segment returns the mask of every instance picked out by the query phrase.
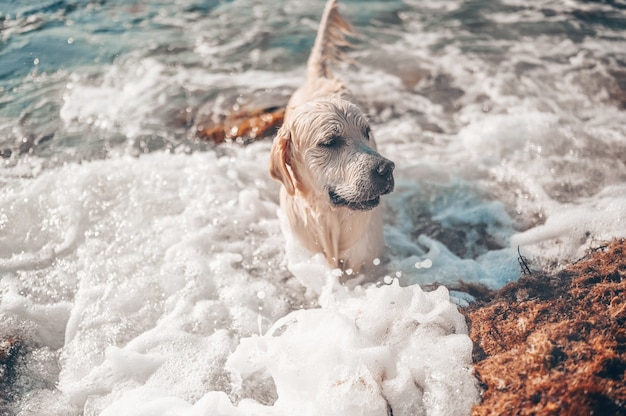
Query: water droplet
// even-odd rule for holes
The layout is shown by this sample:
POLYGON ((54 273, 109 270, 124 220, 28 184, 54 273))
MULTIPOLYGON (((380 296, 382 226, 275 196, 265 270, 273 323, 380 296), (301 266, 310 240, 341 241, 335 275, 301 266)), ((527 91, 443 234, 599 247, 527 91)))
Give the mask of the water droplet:
POLYGON ((419 269, 421 268, 425 268, 427 269, 432 267, 432 260, 430 259, 426 259, 420 262, 419 261, 415 263, 415 268, 419 269))

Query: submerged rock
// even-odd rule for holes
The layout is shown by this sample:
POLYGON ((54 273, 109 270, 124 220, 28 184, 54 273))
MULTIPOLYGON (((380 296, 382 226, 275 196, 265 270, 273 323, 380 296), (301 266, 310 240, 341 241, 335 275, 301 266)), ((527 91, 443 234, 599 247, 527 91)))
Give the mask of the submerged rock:
POLYGON ((474 343, 474 355, 475 369, 484 389, 482 403, 474 407, 473 415, 537 415, 626 414, 626 240, 621 239, 602 247, 564 270, 552 275, 540 274, 524 275, 519 280, 504 287, 488 303, 473 305, 465 311, 471 328, 470 335, 474 343))
POLYGON ((23 345, 21 341, 15 338, 4 338, 0 340, 0 414, 1 414, 8 409, 9 405, 15 398, 13 386, 17 373, 17 369, 16 369, 19 358, 22 353, 23 345))
POLYGON ((205 140, 219 144, 219 143, 231 141, 240 141, 244 143, 248 143, 263 138, 273 136, 283 122, 285 108, 281 107, 270 107, 268 108, 260 108, 246 109, 235 112, 231 112, 221 117, 219 121, 215 122, 208 119, 199 124, 196 128, 196 136, 200 139, 205 140))

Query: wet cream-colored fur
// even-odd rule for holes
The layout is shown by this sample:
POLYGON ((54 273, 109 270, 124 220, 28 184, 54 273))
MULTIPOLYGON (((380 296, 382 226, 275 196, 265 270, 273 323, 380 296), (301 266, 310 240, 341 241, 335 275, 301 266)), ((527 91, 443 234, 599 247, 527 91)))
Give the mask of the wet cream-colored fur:
POLYGON ((330 266, 355 272, 364 271, 383 256, 384 242, 380 196, 391 192, 394 186, 393 163, 378 153, 368 120, 355 104, 346 85, 332 75, 330 64, 334 61, 346 59, 339 47, 347 45, 344 37, 353 33, 350 25, 338 12, 336 0, 329 0, 324 11, 314 46, 307 64, 307 82, 294 92, 288 104, 284 122, 274 141, 270 157, 270 175, 282 183, 280 199, 281 208, 286 215, 292 232, 305 247, 313 253, 323 253, 330 266))

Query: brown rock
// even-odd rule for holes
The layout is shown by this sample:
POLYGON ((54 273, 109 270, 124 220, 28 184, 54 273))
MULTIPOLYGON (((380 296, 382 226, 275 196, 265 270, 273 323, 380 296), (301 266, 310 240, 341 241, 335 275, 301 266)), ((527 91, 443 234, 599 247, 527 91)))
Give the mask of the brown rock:
POLYGON ((201 139, 210 141, 218 144, 228 141, 240 141, 247 143, 255 140, 274 135, 283 121, 285 109, 281 107, 272 107, 267 108, 244 110, 230 113, 225 116, 222 121, 215 123, 211 123, 207 126, 199 125, 196 131, 196 136, 201 139))

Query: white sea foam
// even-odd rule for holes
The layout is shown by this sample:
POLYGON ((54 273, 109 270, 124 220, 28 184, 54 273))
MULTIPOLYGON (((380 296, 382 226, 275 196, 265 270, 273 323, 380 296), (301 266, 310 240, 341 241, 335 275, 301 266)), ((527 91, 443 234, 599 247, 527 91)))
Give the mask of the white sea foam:
POLYGON ((275 384, 278 398, 273 406, 278 415, 299 412, 306 415, 332 414, 376 415, 385 413, 389 406, 395 414, 409 415, 424 414, 466 414, 478 399, 475 380, 470 369, 472 344, 467 336, 464 318, 449 300, 447 291, 443 288, 426 294, 417 286, 401 288, 396 280, 391 285, 350 291, 339 289, 332 293, 321 308, 294 312, 275 323, 265 336, 242 339, 238 348, 229 358, 227 365, 240 377, 239 386, 249 378, 271 377, 275 384), (300 363, 295 371, 292 365, 300 363), (455 357, 452 361, 445 357, 455 357))
POLYGON ((184 410, 216 412, 220 405, 226 414, 242 414, 253 408, 261 414, 284 415, 300 409, 309 415, 341 410, 353 414, 379 414, 389 403, 395 414, 455 414, 466 411, 477 399, 477 389, 471 371, 471 344, 462 318, 444 290, 425 294, 418 286, 400 287, 397 280, 390 286, 349 289, 337 284, 337 274, 321 263, 311 264, 304 254, 300 273, 323 283, 309 285, 309 295, 284 267, 285 245, 277 215, 277 187, 265 173, 269 148, 268 142, 243 148, 233 148, 220 157, 213 152, 184 155, 155 153, 137 158, 126 157, 68 165, 36 174, 24 187, 24 180, 9 180, 1 201, 6 210, 5 235, 32 235, 17 255, 5 239, 1 264, 3 269, 1 313, 19 327, 33 327, 31 343, 60 351, 60 356, 45 356, 44 364, 57 361, 60 368, 56 393, 41 389, 24 398, 23 408, 35 408, 53 396, 79 413, 82 408, 88 414, 172 414, 184 410), (321 289, 320 308, 288 312, 315 303, 321 289), (34 231, 42 224, 51 224, 41 236, 34 231), (23 213, 37 221, 18 220, 23 213))
POLYGON ((182 90, 207 90, 214 95, 229 89, 236 89, 237 96, 255 89, 266 89, 295 88, 303 79, 302 74, 282 74, 279 79, 275 73, 263 71, 249 71, 241 74, 211 73, 203 69, 189 69, 182 67, 170 67, 152 58, 144 58, 132 55, 104 68, 104 74, 95 80, 88 76, 73 73, 67 85, 59 115, 68 129, 79 131, 87 126, 92 126, 102 130, 122 133, 131 140, 141 135, 158 134, 163 135, 161 118, 171 109, 171 99, 182 90))

